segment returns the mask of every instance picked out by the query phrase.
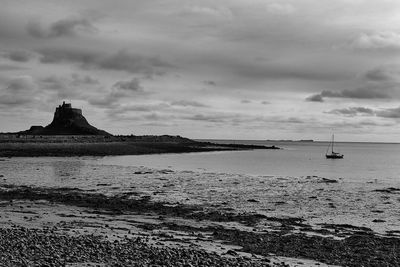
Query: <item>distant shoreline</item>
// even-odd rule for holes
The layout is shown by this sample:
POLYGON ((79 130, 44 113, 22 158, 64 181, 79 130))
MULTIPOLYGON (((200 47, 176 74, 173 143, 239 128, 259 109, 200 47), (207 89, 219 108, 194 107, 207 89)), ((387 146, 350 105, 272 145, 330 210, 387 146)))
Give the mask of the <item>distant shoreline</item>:
POLYGON ((99 156, 122 155, 136 155, 151 154, 174 153, 204 152, 213 151, 247 150, 258 149, 280 149, 275 146, 232 144, 218 144, 210 142, 200 142, 177 136, 115 136, 111 137, 95 136, 24 136, 8 138, 3 135, 0 138, 0 157, 24 157, 59 156, 63 157, 74 156, 99 156))
MULTIPOLYGON (((277 140, 257 139, 253 139, 255 140, 249 139, 208 139, 194 138, 193 140, 199 141, 200 142, 204 141, 213 142, 230 142, 234 143, 247 142, 257 142, 278 143, 328 143, 332 141, 328 140, 315 140, 311 141, 303 140, 277 140)), ((335 141, 335 143, 345 143, 366 144, 400 144, 400 142, 383 142, 373 141, 375 142, 367 141, 335 141)))

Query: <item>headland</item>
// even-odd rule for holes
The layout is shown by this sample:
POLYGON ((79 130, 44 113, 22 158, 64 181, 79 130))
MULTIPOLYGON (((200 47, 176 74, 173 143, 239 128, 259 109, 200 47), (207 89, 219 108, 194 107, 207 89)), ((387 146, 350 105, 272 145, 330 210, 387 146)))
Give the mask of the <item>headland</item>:
POLYGON ((143 136, 131 135, 113 135, 105 131, 92 126, 84 117, 81 109, 73 108, 71 104, 64 102, 56 108, 52 122, 46 126, 32 126, 27 130, 14 133, 0 133, 0 157, 27 156, 95 156, 118 155, 131 155, 165 153, 174 153, 197 152, 232 150, 261 149, 280 149, 274 146, 230 144, 217 144, 209 142, 200 142, 179 136, 161 135, 163 136, 147 135, 143 136))

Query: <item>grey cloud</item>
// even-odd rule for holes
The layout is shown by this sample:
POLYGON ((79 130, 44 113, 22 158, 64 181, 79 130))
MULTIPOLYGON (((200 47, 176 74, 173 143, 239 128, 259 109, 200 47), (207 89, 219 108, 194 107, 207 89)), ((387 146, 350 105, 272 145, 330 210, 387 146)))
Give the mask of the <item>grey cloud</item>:
POLYGON ((275 123, 298 124, 301 124, 306 122, 301 119, 296 117, 276 116, 261 116, 259 117, 255 117, 252 119, 256 122, 275 123))
POLYGON ((382 92, 383 90, 382 88, 378 88, 367 86, 369 87, 362 87, 350 90, 351 89, 346 89, 341 91, 335 92, 337 91, 325 90, 320 93, 321 94, 316 94, 306 98, 307 101, 319 102, 323 102, 325 97, 326 98, 341 98, 364 99, 381 99, 390 98, 390 97, 386 92, 382 92))
POLYGON ((106 95, 98 97, 92 97, 88 99, 88 101, 91 105, 103 108, 112 108, 117 106, 117 102, 118 98, 112 97, 111 94, 106 94, 106 95))
POLYGON ((379 92, 380 88, 374 89, 376 88, 363 87, 365 88, 358 88, 351 90, 346 89, 342 91, 336 96, 331 94, 332 92, 327 91, 325 95, 323 91, 321 94, 322 96, 329 97, 338 97, 351 98, 368 99, 372 99, 389 98, 390 96, 383 92, 379 92))
POLYGON ((133 78, 132 80, 126 81, 119 81, 114 84, 109 92, 104 95, 100 97, 93 97, 88 100, 90 104, 106 108, 115 107, 119 101, 124 98, 146 94, 143 88, 140 84, 140 80, 137 78, 133 78))
POLYGON ((37 87, 31 76, 20 76, 12 79, 4 89, 0 90, 0 105, 12 106, 21 105, 28 103, 32 101, 34 96, 34 93, 37 87))
POLYGON ((12 65, 6 64, 0 64, 0 71, 6 71, 21 70, 27 69, 27 68, 19 66, 12 65))
POLYGON ((396 108, 392 108, 381 110, 376 112, 376 114, 378 117, 391 118, 400 118, 400 107, 396 108))
POLYGON ((363 107, 348 107, 350 108, 339 109, 335 109, 328 112, 325 113, 327 113, 344 115, 349 116, 355 116, 360 114, 363 115, 374 115, 375 113, 376 112, 372 109, 363 107))
POLYGON ((214 81, 208 80, 203 82, 205 83, 204 84, 212 86, 216 86, 216 82, 214 81))
POLYGON ((399 81, 400 79, 400 66, 398 65, 384 65, 386 66, 381 66, 368 71, 365 75, 367 79, 374 81, 399 81))
POLYGON ((171 102, 172 107, 173 106, 177 106, 188 107, 188 106, 195 107, 209 107, 206 105, 196 101, 184 100, 177 100, 179 101, 175 101, 171 102))
POLYGON ((237 74, 243 76, 251 78, 260 79, 272 79, 276 80, 285 79, 310 80, 325 81, 337 80, 345 78, 348 78, 348 74, 339 72, 325 71, 321 68, 317 70, 309 68, 292 66, 282 66, 270 65, 266 66, 260 65, 248 65, 236 64, 235 66, 231 66, 237 74))
POLYGON ((349 116, 356 116, 360 115, 367 116, 373 116, 387 118, 396 118, 394 119, 400 118, 400 107, 396 108, 394 108, 378 109, 380 110, 363 107, 347 107, 349 108, 339 109, 335 109, 325 113, 342 115, 349 116))
POLYGON ((239 125, 241 124, 246 125, 250 125, 254 123, 259 124, 260 122, 264 124, 265 123, 275 123, 298 124, 302 124, 305 122, 299 118, 295 117, 271 116, 255 116, 247 115, 236 113, 216 113, 212 114, 196 114, 188 116, 184 116, 183 119, 191 120, 196 121, 201 121, 213 123, 222 123, 234 125, 239 125))
POLYGON ((325 98, 341 98, 364 99, 387 99, 392 97, 396 95, 395 89, 397 88, 400 81, 400 66, 395 64, 389 64, 387 65, 383 65, 367 71, 364 75, 366 81, 363 86, 353 89, 345 89, 340 91, 324 90, 321 93, 312 95, 306 98, 307 101, 319 102, 323 102, 325 98))
POLYGON ((75 73, 71 74, 71 76, 72 79, 71 84, 75 86, 84 85, 95 85, 101 83, 96 79, 95 79, 88 75, 83 76, 75 73))
POLYGON ((123 50, 121 50, 116 53, 110 56, 99 62, 99 66, 100 68, 116 70, 123 70, 128 71, 134 73, 143 73, 149 75, 157 74, 162 76, 163 72, 160 68, 171 67, 171 65, 162 61, 159 57, 146 57, 144 56, 131 54, 123 50))
POLYGON ((116 82, 113 86, 113 89, 115 89, 115 91, 121 91, 119 92, 128 91, 141 91, 142 89, 140 82, 138 78, 133 78, 132 80, 128 81, 120 81, 116 82))
POLYGON ((217 22, 218 21, 223 22, 221 21, 231 20, 233 15, 231 9, 223 6, 212 6, 214 7, 209 6, 191 5, 187 5, 181 10, 176 15, 183 17, 188 17, 192 20, 197 21, 197 23, 201 23, 199 25, 204 25, 204 23, 208 23, 207 25, 211 23, 211 21, 217 22))
POLYGON ((400 32, 390 31, 381 31, 383 32, 367 33, 363 33, 361 34, 351 42, 351 46, 358 49, 369 50, 387 50, 391 51, 400 49, 400 32))
POLYGON ((340 91, 341 92, 336 92, 328 90, 323 90, 320 94, 321 97, 344 97, 344 93, 343 95, 344 90, 340 91))
POLYGON ((276 3, 271 3, 267 5, 267 11, 272 14, 281 15, 287 15, 291 14, 295 12, 295 9, 291 4, 287 3, 282 3, 274 2, 276 3))
POLYGON ((142 112, 153 112, 151 113, 169 108, 169 105, 165 103, 160 103, 156 104, 139 104, 119 105, 115 105, 106 112, 110 117, 117 117, 124 116, 133 118, 135 116, 138 117, 138 113, 139 111, 142 115, 139 116, 144 116, 142 112), (132 112, 133 111, 135 115, 134 116, 133 117, 131 113, 128 112, 132 112))
POLYGON ((322 102, 324 101, 322 95, 320 94, 314 94, 316 95, 311 95, 311 96, 306 98, 307 101, 316 102, 322 102))
POLYGON ((150 57, 141 55, 133 54, 125 50, 121 50, 113 54, 105 55, 101 53, 88 50, 79 50, 75 49, 71 50, 55 49, 41 49, 39 52, 42 56, 40 60, 43 63, 59 63, 64 62, 77 63, 83 68, 89 69, 91 68, 112 70, 143 74, 147 76, 157 75, 161 75, 166 71, 164 70, 173 66, 165 62, 158 57, 150 57))
POLYGON ((43 89, 47 90, 48 93, 52 94, 55 98, 59 99, 59 98, 63 99, 68 98, 77 98, 81 95, 81 91, 76 89, 71 86, 70 85, 69 81, 67 78, 55 76, 53 75, 54 76, 49 76, 40 80, 40 83, 43 89))
POLYGON ((365 120, 367 121, 363 121, 359 122, 360 125, 367 126, 388 126, 393 124, 381 124, 373 121, 365 120))
POLYGON ((201 121, 217 123, 228 122, 232 120, 237 118, 237 115, 231 114, 208 114, 210 115, 203 114, 194 114, 196 115, 186 116, 185 115, 184 119, 197 121, 201 121))
POLYGON ((176 127, 180 125, 175 123, 162 122, 156 121, 158 122, 151 122, 141 123, 140 125, 148 127, 154 127, 152 126, 159 127, 176 127))
POLYGON ((148 120, 159 121, 164 120, 168 119, 167 120, 172 118, 171 116, 163 115, 156 113, 150 113, 152 114, 147 114, 143 116, 144 119, 148 120))
POLYGON ((101 59, 103 54, 88 50, 83 50, 73 49, 69 50, 65 49, 42 49, 37 52, 41 55, 40 62, 43 63, 56 63, 67 62, 78 63, 83 66, 89 67, 92 65, 98 65, 97 60, 101 59))
POLYGON ((58 98, 81 98, 87 90, 89 86, 94 86, 99 84, 99 81, 87 75, 83 76, 75 73, 70 76, 65 77, 59 76, 54 75, 48 76, 39 80, 41 87, 46 90, 50 93, 55 93, 58 98), (84 86, 82 89, 82 84, 84 86))
POLYGON ((243 104, 248 104, 253 102, 251 100, 243 99, 245 100, 241 100, 242 105, 243 104))
POLYGON ((169 107, 169 105, 165 103, 162 103, 158 104, 150 104, 144 105, 146 104, 136 105, 131 105, 123 108, 122 110, 125 111, 135 111, 148 112, 152 111, 152 112, 161 110, 165 109, 169 107))
POLYGON ((304 123, 304 121, 299 118, 294 117, 290 117, 286 119, 281 122, 292 123, 298 124, 299 123, 304 123))
POLYGON ((46 88, 51 89, 69 89, 72 87, 77 87, 81 85, 95 85, 99 84, 99 81, 95 79, 88 75, 81 75, 74 73, 69 77, 64 77, 53 75, 43 78, 39 81, 42 82, 46 88))
POLYGON ((68 89, 67 82, 65 78, 58 77, 54 75, 41 79, 40 81, 44 86, 45 88, 50 89, 60 90, 61 89, 68 89))
POLYGON ((28 62, 33 56, 30 52, 23 50, 14 50, 16 51, 11 51, 4 53, 4 57, 13 61, 20 62, 28 62))
POLYGON ((37 38, 54 38, 66 36, 73 36, 79 33, 92 33, 97 32, 97 30, 88 19, 84 18, 76 17, 72 17, 64 19, 55 22, 51 24, 48 28, 44 28, 39 21, 31 21, 27 26, 27 30, 30 35, 37 38))
POLYGON ((262 101, 261 104, 263 105, 265 105, 272 104, 268 101, 262 101))

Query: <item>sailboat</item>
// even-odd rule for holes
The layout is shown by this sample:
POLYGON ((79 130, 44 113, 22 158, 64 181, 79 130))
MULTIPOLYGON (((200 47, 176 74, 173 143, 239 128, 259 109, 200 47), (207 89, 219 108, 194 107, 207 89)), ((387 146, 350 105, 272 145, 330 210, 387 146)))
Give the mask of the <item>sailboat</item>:
POLYGON ((329 145, 326 152, 326 158, 329 159, 340 159, 344 157, 344 155, 337 152, 335 152, 333 151, 334 145, 334 135, 332 135, 332 140, 329 145), (330 154, 328 154, 329 150, 330 146, 331 148, 330 154))

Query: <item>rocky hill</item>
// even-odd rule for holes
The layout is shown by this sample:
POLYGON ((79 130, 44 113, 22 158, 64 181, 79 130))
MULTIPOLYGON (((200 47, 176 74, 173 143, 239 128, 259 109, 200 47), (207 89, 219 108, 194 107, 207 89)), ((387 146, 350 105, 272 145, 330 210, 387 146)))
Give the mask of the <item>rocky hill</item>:
POLYGON ((39 135, 101 135, 107 136, 112 135, 103 130, 98 129, 95 127, 89 124, 85 117, 82 115, 82 111, 80 109, 72 108, 71 104, 63 102, 63 104, 56 108, 53 120, 50 124, 45 127, 39 126, 33 126, 28 130, 20 132, 18 134, 39 135))

